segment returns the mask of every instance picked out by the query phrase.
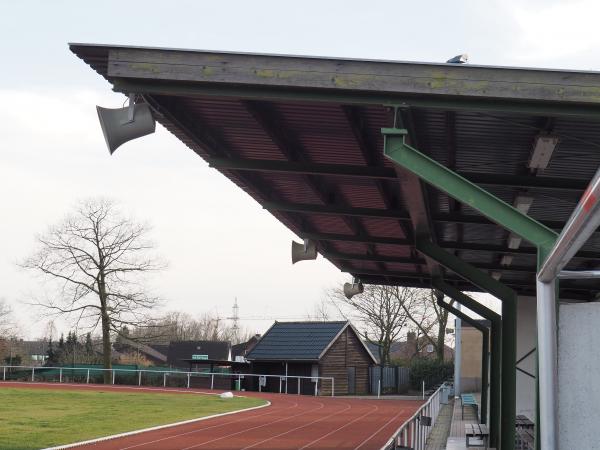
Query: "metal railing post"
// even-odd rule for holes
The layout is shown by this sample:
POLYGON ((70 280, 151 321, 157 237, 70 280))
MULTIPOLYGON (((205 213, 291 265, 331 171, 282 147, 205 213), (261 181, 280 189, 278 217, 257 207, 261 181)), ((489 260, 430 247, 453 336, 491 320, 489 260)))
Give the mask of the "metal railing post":
POLYGON ((211 374, 211 387, 210 387, 212 391, 214 388, 214 374, 211 374))
POLYGON ((6 381, 6 368, 7 367, 3 366, 3 381, 6 381))
POLYGON ((282 391, 282 379, 280 376, 279 381, 279 392, 281 395, 282 391))
POLYGON ((315 396, 318 396, 318 379, 319 381, 318 377, 315 381, 315 396))
POLYGON ((88 367, 87 371, 86 384, 89 384, 90 374, 90 370, 88 367))
POLYGON ((163 374, 163 387, 166 387, 166 375, 167 375, 165 371, 163 374))
POLYGON ((59 370, 59 383, 62 383, 62 377, 63 371, 62 366, 59 370))
POLYGON ((331 396, 334 397, 335 395, 335 380, 332 376, 331 380, 332 386, 332 392, 331 396))
POLYGON ((31 381, 34 382, 35 367, 32 367, 32 374, 31 381))
POLYGON ((187 374, 187 387, 189 390, 190 386, 190 375, 192 374, 188 373, 187 374))
POLYGON ((112 373, 112 383, 114 386, 115 382, 115 371, 114 369, 110 369, 112 373))
POLYGON ((299 396, 300 394, 300 379, 298 376, 297 381, 298 385, 297 388, 298 386, 297 392, 299 396))
POLYGON ((138 386, 141 386, 141 380, 142 374, 142 370, 139 370, 138 373, 138 386))

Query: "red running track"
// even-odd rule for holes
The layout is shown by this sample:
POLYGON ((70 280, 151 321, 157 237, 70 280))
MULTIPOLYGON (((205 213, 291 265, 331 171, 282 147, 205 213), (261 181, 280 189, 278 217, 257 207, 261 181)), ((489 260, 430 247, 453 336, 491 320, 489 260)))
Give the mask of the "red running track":
MULTIPOLYGON (((192 423, 110 440, 79 448, 92 448, 96 450, 124 450, 128 449, 151 450, 232 449, 359 449, 363 450, 380 449, 402 423, 412 416, 422 403, 418 401, 394 400, 377 400, 302 396, 259 393, 243 393, 269 400, 272 404, 267 407, 192 423)), ((92 389, 97 390, 116 389, 130 391, 182 392, 188 394, 215 393, 211 391, 185 390, 111 386, 10 383, 11 386, 69 389, 92 389)), ((1 386, 10 384, 2 382, 1 386)))

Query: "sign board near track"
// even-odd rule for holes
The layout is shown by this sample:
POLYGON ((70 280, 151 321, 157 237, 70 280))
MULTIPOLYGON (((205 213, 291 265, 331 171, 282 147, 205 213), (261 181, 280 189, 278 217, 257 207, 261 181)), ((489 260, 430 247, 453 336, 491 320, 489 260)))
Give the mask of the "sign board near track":
POLYGON ((204 354, 193 354, 192 356, 192 360, 208 360, 208 355, 204 354))

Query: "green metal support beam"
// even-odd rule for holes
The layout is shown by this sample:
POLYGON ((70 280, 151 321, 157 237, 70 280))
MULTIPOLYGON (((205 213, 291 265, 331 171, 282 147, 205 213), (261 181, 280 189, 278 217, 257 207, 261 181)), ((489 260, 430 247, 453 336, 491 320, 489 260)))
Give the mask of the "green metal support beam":
MULTIPOLYGON (((459 201, 467 204, 495 223, 512 232, 536 246, 538 251, 538 268, 552 248, 558 236, 553 230, 517 210, 511 205, 499 199, 490 193, 410 146, 407 140, 407 130, 398 128, 385 128, 381 130, 384 137, 384 153, 390 160, 416 174, 425 181, 459 201)), ((514 447, 514 422, 512 426, 512 439, 508 439, 508 434, 504 436, 504 429, 508 433, 507 415, 503 413, 502 418, 503 422, 502 449, 514 447), (505 447, 507 440, 511 447, 505 447)), ((508 320, 512 315, 516 316, 516 308, 511 301, 503 302, 503 309, 506 302, 509 311, 503 311, 504 322, 510 322, 509 326, 514 326, 512 319, 508 320), (505 315, 510 312, 510 316, 505 315)), ((510 373, 514 376, 517 366, 510 368, 510 373)), ((539 438, 540 429, 537 425, 537 437, 539 438)), ((505 366, 504 371, 506 376, 509 369, 505 366)), ((539 439, 536 439, 536 448, 539 447, 539 439)), ((539 404, 536 412, 539 416, 539 404)), ((536 425, 540 423, 536 416, 536 425)), ((503 408, 508 407, 503 403, 503 408)), ((513 408, 510 415, 514 414, 513 408)))
POLYGON ((406 140, 407 130, 397 128, 383 128, 382 132, 384 136, 384 153, 386 157, 415 174, 425 181, 459 201, 464 203, 477 210, 491 221, 514 233, 538 247, 551 249, 558 235, 554 231, 519 211, 511 205, 499 199, 490 193, 410 146, 406 140))
POLYGON ((481 395, 481 407, 480 420, 482 424, 487 424, 488 400, 489 376, 489 339, 490 330, 485 326, 480 323, 452 305, 443 301, 443 293, 439 291, 442 295, 437 297, 437 304, 460 319, 468 323, 482 333, 481 378, 482 376, 481 395))
MULTIPOLYGON (((491 342, 490 387, 490 419, 489 423, 490 433, 490 446, 498 446, 498 437, 503 431, 501 427, 502 406, 501 397, 502 363, 502 318, 496 313, 452 286, 438 278, 433 280, 432 285, 433 287, 472 311, 490 321, 491 325, 491 342)), ((502 447, 503 448, 514 448, 514 438, 512 446, 502 447)))
POLYGON ((502 380, 501 384, 502 400, 502 410, 500 427, 501 431, 500 448, 504 450, 513 450, 515 439, 516 405, 516 326, 517 314, 516 307, 517 295, 515 291, 496 280, 485 273, 438 246, 424 239, 419 239, 416 244, 418 251, 436 260, 443 266, 501 300, 502 304, 502 380))

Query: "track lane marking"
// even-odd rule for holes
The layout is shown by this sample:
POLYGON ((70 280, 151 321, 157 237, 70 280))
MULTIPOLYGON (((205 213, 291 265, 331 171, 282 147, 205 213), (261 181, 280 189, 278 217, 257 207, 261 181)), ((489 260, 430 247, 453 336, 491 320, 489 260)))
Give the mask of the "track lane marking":
POLYGON ((319 438, 312 441, 299 448, 298 450, 302 450, 309 447, 313 444, 322 440, 326 438, 357 421, 372 413, 376 412, 380 408, 376 405, 373 405, 375 409, 368 411, 364 414, 356 418, 342 426, 324 435, 319 438))
POLYGON ((162 438, 144 442, 129 446, 125 447, 120 447, 119 450, 126 450, 165 441, 166 440, 180 437, 192 434, 233 424, 276 413, 282 410, 284 411, 289 409, 293 409, 297 407, 298 403, 294 401, 293 405, 285 408, 279 408, 266 413, 257 415, 253 415, 236 420, 214 425, 207 427, 173 435, 162 438))
POLYGON ((361 447, 367 442, 377 435, 378 434, 387 426, 392 422, 405 411, 405 409, 401 409, 398 413, 371 435, 356 447, 353 449, 355 450, 359 449, 361 447))
POLYGON ((200 447, 207 444, 232 437, 255 429, 262 428, 266 426, 270 426, 274 424, 310 413, 317 411, 325 407, 324 403, 318 402, 320 405, 319 407, 292 416, 279 419, 272 422, 260 425, 234 433, 207 441, 187 447, 180 449, 183 450, 188 450, 200 447))
POLYGON ((346 408, 337 412, 333 414, 328 415, 321 418, 300 426, 263 440, 255 443, 251 445, 247 446, 242 449, 243 450, 249 449, 255 447, 255 446, 269 441, 297 430, 304 428, 313 424, 317 423, 335 416, 351 409, 353 407, 349 404, 346 404, 346 408))

